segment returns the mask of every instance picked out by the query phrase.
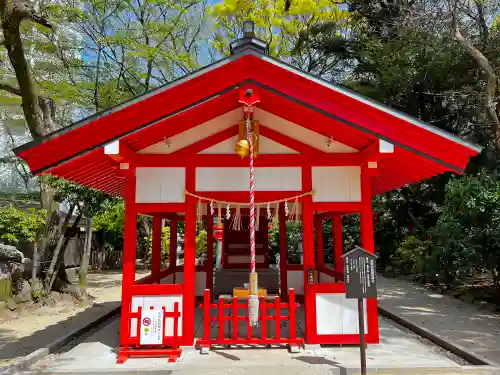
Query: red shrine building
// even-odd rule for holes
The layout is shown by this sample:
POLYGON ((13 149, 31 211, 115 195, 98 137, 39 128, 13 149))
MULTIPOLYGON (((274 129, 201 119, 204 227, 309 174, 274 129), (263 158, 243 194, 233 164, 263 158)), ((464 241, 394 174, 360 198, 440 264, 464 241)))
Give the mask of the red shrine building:
MULTIPOLYGON (((119 362, 131 356, 169 356, 174 360, 184 346, 210 347, 214 345, 263 344, 299 346, 303 344, 359 344, 357 301, 346 298, 341 254, 349 251, 343 247, 342 220, 345 215, 360 214, 360 246, 374 253, 372 198, 376 195, 447 172, 462 173, 470 158, 482 151, 479 147, 434 127, 270 57, 265 43, 255 37, 251 29, 246 31, 243 38, 232 43, 230 56, 161 87, 99 113, 16 149, 16 154, 25 160, 35 175, 50 174, 123 198, 125 203, 122 298, 119 362), (260 299, 258 326, 252 326, 248 320, 249 228, 249 160, 238 147, 246 136, 245 118, 250 118, 254 140, 256 228, 255 247, 260 299), (135 277, 137 215, 153 217, 151 275, 139 281, 135 277), (163 226, 170 226, 170 239, 176 239, 182 221, 184 238, 184 260, 176 260, 176 240, 171 240, 167 265, 161 266, 161 232, 163 226), (290 220, 299 222, 302 231, 297 250, 287 245, 287 224, 290 220), (268 230, 271 222, 279 227, 279 263, 270 255, 268 230), (196 236, 201 227, 208 233, 205 263, 196 261, 196 236), (332 240, 324 238, 323 220, 332 220, 332 240), (294 262, 289 256, 290 251, 298 254, 294 262)), ((375 344, 379 341, 377 299, 366 299, 365 304, 366 343, 375 344)))

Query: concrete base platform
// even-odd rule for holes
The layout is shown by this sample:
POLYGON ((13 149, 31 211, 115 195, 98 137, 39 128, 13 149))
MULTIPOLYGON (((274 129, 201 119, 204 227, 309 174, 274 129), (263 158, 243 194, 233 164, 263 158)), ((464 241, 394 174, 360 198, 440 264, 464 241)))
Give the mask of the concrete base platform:
MULTIPOLYGON (((221 350, 211 350, 208 355, 202 355, 197 351, 185 351, 177 363, 170 363, 165 359, 129 359, 125 364, 117 365, 114 349, 118 344, 119 321, 115 320, 103 329, 88 337, 85 341, 70 350, 47 358, 39 362, 23 374, 89 375, 120 374, 170 374, 174 375, 189 374, 205 375, 256 374, 268 373, 277 374, 318 374, 339 375, 359 373, 359 348, 355 346, 343 347, 316 347, 297 353, 289 353, 286 348, 232 348, 221 350)), ((500 369, 478 366, 462 367, 446 357, 421 343, 381 318, 380 324, 381 344, 368 346, 367 361, 370 373, 387 374, 403 374, 407 375, 422 374, 500 374, 500 369)))

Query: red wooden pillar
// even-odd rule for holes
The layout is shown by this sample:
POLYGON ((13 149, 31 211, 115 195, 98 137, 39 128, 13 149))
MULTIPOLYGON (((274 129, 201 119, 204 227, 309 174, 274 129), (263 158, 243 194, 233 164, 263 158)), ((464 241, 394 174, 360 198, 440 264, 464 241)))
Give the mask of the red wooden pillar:
POLYGON ((214 265, 213 260, 213 239, 214 241, 213 232, 213 216, 210 209, 210 205, 207 205, 207 253, 206 276, 206 289, 209 289, 213 295, 213 271, 214 265))
POLYGON ((366 250, 374 254, 373 218, 372 203, 371 187, 371 183, 370 172, 368 168, 364 167, 361 171, 361 188, 362 208, 360 214, 360 222, 361 246, 366 250))
POLYGON ((159 277, 161 266, 161 247, 162 227, 163 219, 158 216, 153 216, 152 237, 152 255, 151 260, 152 264, 151 273, 155 280, 159 277))
MULTIPOLYGON (((313 207, 312 196, 308 195, 302 199, 302 214, 303 236, 303 248, 304 292, 305 324, 305 336, 306 342, 312 342, 316 332, 316 320, 314 308, 315 300, 314 294, 310 292, 310 286, 308 283, 307 273, 309 268, 314 268, 315 263, 314 254, 314 226, 313 207)), ((304 191, 308 191, 312 190, 312 173, 310 165, 302 168, 302 188, 304 191)))
MULTIPOLYGON (((373 254, 375 250, 374 246, 373 223, 372 198, 371 191, 371 179, 370 170, 366 167, 362 167, 361 172, 361 192, 362 206, 360 214, 361 247, 373 254)), ((366 309, 368 329, 372 338, 372 343, 379 343, 379 328, 377 304, 377 299, 367 299, 366 305, 366 309)))
POLYGON ((316 240, 316 268, 320 268, 324 266, 324 251, 323 230, 323 225, 322 227, 323 222, 322 218, 318 216, 315 217, 316 240))
POLYGON ((177 215, 175 214, 171 217, 170 222, 170 234, 169 255, 169 263, 168 268, 171 268, 176 266, 177 252, 177 215))
POLYGON ((122 309, 120 325, 120 345, 125 346, 130 336, 130 320, 126 315, 131 312, 131 300, 132 302, 131 288, 135 281, 136 244, 137 230, 137 217, 135 197, 136 193, 136 184, 135 167, 129 170, 125 187, 125 206, 124 229, 124 242, 122 266, 122 309))
POLYGON ((333 241, 334 263, 334 268, 336 272, 343 274, 344 270, 342 257, 343 253, 343 243, 342 220, 342 215, 334 215, 332 219, 332 232, 333 236, 332 243, 333 241))
POLYGON ((280 243, 280 281, 281 285, 280 292, 282 300, 286 300, 288 296, 287 277, 287 242, 286 223, 286 219, 284 207, 284 204, 279 204, 279 221, 280 243))
MULTIPOLYGON (((196 216, 196 199, 186 194, 185 201, 185 219, 184 242, 184 267, 183 300, 183 322, 182 341, 183 345, 189 346, 193 345, 194 339, 194 328, 195 298, 195 266, 197 214, 196 216)), ((195 167, 186 167, 186 189, 189 191, 195 191, 195 167)))

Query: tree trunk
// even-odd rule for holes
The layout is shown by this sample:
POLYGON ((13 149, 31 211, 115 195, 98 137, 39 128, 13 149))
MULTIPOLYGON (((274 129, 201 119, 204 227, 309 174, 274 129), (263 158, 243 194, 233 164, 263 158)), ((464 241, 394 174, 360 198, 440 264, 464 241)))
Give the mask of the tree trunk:
MULTIPOLYGON (((53 273, 48 284, 46 287, 49 292, 51 290, 57 278, 62 279, 62 282, 69 283, 69 281, 65 271, 64 262, 64 254, 69 243, 70 238, 74 234, 75 230, 78 226, 79 222, 81 218, 81 213, 79 213, 72 226, 70 230, 68 236, 68 230, 66 230, 66 235, 62 237, 64 240, 58 255, 55 267, 58 271, 57 273, 53 273)), ((53 289, 60 291, 59 289, 53 289)))
POLYGON ((55 268, 60 254, 67 230, 67 226, 72 215, 75 207, 76 206, 72 205, 69 210, 62 224, 58 241, 53 253, 52 256, 51 262, 47 271, 45 279, 45 294, 48 295, 51 289, 53 281, 51 282, 56 268, 55 268))
POLYGON ((39 96, 29 68, 29 64, 25 55, 21 34, 21 23, 25 20, 30 20, 49 28, 52 27, 47 19, 35 13, 30 0, 14 0, 6 1, 4 0, 0 2, 0 13, 2 21, 2 28, 4 39, 3 43, 16 76, 19 87, 12 87, 4 86, 3 89, 20 96, 22 99, 22 107, 25 119, 29 130, 33 138, 36 139, 54 130, 54 102, 47 98, 43 98, 39 96))
POLYGON ((49 181, 50 175, 39 175, 40 191, 40 196, 41 208, 47 211, 48 214, 53 213, 51 212, 57 211, 57 203, 54 196, 55 194, 53 187, 50 185, 49 181))
POLYGON ((37 271, 39 264, 38 241, 36 240, 34 243, 33 247, 32 266, 31 288, 31 292, 32 296, 33 296, 36 289, 37 273, 37 271))
POLYGON ((79 275, 80 287, 84 290, 86 289, 89 261, 92 245, 92 218, 90 215, 87 219, 85 240, 84 251, 81 260, 79 270, 79 275))
MULTIPOLYGON (((149 224, 146 217, 143 217, 142 219, 142 223, 146 234, 150 237, 152 236, 152 229, 149 224)), ((146 270, 147 270, 147 266, 149 249, 147 247, 145 250, 144 248, 143 263, 143 269, 146 270)))

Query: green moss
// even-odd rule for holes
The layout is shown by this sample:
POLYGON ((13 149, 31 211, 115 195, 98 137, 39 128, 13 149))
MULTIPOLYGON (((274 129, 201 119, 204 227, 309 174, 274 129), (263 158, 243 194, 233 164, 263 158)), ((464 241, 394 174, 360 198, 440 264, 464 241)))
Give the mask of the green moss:
POLYGON ((32 294, 32 299, 36 302, 40 300, 42 298, 43 294, 43 283, 39 280, 41 279, 36 279, 36 281, 35 285, 32 289, 31 296, 32 294))
POLYGON ((5 278, 7 279, 1 279, 0 282, 0 301, 7 301, 12 291, 12 282, 10 278, 5 278))

